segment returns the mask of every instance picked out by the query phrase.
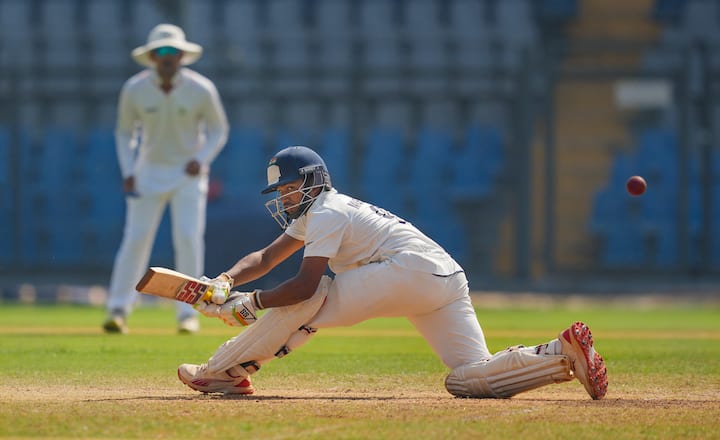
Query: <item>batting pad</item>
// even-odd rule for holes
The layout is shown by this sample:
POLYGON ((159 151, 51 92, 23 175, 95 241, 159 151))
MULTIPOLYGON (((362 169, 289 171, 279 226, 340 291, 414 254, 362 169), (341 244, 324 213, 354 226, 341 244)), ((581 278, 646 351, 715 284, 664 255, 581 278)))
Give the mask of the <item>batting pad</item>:
POLYGON ((323 276, 314 295, 310 299, 294 305, 270 309, 253 324, 247 327, 243 332, 221 345, 213 356, 208 360, 208 368, 211 373, 218 373, 228 370, 232 367, 238 367, 233 370, 237 377, 237 368, 243 368, 247 374, 254 373, 263 364, 276 357, 281 357, 292 349, 307 341, 313 333, 301 328, 313 318, 322 305, 327 295, 331 280, 328 276, 323 276), (253 365, 246 370, 245 365, 253 365))
POLYGON ((485 360, 461 366, 452 371, 445 380, 446 389, 452 394, 459 397, 486 398, 509 398, 516 394, 550 384, 572 380, 574 376, 570 368, 570 362, 567 356, 561 355, 538 355, 518 347, 513 347, 500 352, 485 360))

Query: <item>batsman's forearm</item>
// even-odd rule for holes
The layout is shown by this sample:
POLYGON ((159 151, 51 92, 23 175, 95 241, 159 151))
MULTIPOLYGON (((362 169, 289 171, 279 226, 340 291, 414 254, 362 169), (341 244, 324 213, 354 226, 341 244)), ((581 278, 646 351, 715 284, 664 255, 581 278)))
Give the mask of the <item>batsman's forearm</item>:
POLYGON ((241 285, 256 280, 269 272, 274 267, 263 259, 262 251, 258 251, 251 253, 241 259, 228 270, 224 272, 233 278, 233 286, 241 285))

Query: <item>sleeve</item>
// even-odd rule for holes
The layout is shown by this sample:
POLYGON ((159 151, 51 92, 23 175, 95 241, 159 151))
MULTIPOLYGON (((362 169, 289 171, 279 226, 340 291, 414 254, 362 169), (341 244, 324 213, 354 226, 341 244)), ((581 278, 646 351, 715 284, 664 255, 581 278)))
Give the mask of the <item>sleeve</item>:
POLYGON ((306 235, 304 256, 309 257, 314 256, 332 258, 337 255, 343 240, 348 223, 343 215, 337 212, 330 210, 324 210, 314 213, 308 220, 306 235))
POLYGON ((285 231, 286 234, 293 238, 304 242, 305 238, 306 224, 307 216, 303 216, 298 219, 293 220, 285 231))
POLYGON ((138 140, 136 134, 138 118, 131 101, 129 84, 127 82, 122 88, 119 99, 115 135, 115 142, 119 165, 123 178, 127 177, 134 174, 135 151, 138 145, 138 140))
POLYGON ((212 83, 208 81, 207 87, 207 95, 203 106, 202 117, 205 124, 206 134, 206 141, 201 147, 196 156, 197 160, 203 164, 208 165, 211 163, 224 147, 228 137, 229 127, 225 111, 218 92, 216 88, 212 83))

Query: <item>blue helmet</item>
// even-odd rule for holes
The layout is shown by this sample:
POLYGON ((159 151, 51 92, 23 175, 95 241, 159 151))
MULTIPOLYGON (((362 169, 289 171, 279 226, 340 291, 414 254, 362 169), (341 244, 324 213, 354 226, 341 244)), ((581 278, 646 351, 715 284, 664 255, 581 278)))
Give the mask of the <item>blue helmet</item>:
POLYGON ((330 176, 324 161, 317 153, 308 147, 300 146, 292 146, 284 149, 275 154, 268 163, 267 172, 268 185, 261 193, 266 194, 275 191, 280 186, 302 179, 304 180, 299 190, 303 195, 302 200, 299 204, 291 206, 284 206, 281 200, 280 194, 265 204, 273 217, 283 228, 287 227, 290 221, 303 215, 321 192, 332 188, 330 176), (310 194, 317 188, 323 188, 320 192, 314 196, 310 194))

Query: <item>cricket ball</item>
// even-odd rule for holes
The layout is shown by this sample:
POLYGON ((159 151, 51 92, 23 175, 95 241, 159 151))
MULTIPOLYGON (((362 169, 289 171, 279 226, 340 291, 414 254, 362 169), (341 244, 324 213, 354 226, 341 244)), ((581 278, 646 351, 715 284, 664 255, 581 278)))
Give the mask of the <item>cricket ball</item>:
POLYGON ((645 180, 640 176, 632 176, 627 180, 626 184, 626 188, 628 193, 634 196, 640 196, 645 192, 647 188, 647 184, 645 180))

